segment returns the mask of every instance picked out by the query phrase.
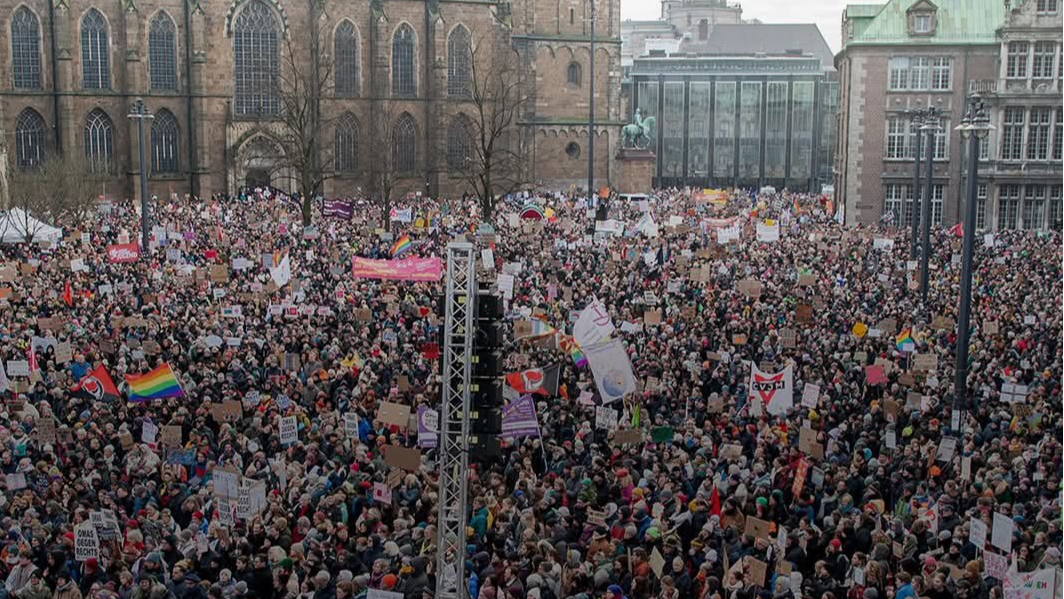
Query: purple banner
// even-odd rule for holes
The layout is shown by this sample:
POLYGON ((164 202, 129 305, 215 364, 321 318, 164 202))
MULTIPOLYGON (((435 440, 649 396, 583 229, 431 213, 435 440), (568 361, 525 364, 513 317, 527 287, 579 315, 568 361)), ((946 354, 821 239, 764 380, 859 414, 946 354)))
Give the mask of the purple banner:
POLYGON ((502 438, 515 438, 532 436, 539 437, 540 433, 534 403, 531 395, 525 395, 504 405, 502 413, 502 438))
POLYGON ((438 412, 423 405, 419 405, 417 413, 418 431, 418 446, 421 448, 436 448, 438 443, 439 416, 438 412))
POLYGON ((352 202, 336 199, 326 199, 322 201, 322 212, 323 216, 336 218, 344 220, 350 220, 353 214, 354 206, 352 202))

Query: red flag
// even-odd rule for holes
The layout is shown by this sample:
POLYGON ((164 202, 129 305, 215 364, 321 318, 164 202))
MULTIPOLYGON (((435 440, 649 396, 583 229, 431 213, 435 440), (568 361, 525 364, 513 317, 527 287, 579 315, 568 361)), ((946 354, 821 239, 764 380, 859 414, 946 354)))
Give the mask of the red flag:
POLYGON ((958 222, 957 224, 950 228, 950 232, 958 237, 963 237, 963 230, 962 223, 958 222))
POLYGON ((64 303, 68 306, 73 306, 73 296, 71 284, 68 279, 65 284, 63 298, 64 303))
POLYGON ((27 352, 29 369, 31 373, 39 370, 39 367, 36 355, 35 349, 31 343, 29 347, 27 352))
POLYGON ((716 484, 714 484, 711 492, 710 501, 710 508, 709 512, 710 516, 716 515, 719 518, 721 514, 721 510, 719 494, 716 484))
POLYGON ((91 371, 76 384, 70 391, 77 393, 97 401, 113 401, 119 399, 119 393, 107 371, 102 365, 91 371))
POLYGON ((546 396, 552 396, 558 393, 560 366, 556 364, 545 369, 537 368, 514 373, 510 373, 505 376, 508 385, 521 394, 540 394, 546 396))

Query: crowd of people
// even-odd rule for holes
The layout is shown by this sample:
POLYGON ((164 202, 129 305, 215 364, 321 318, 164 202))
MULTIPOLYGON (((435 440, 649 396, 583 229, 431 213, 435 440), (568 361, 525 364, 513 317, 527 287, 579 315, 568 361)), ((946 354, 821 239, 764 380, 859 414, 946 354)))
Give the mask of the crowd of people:
MULTIPOLYGON (((614 419, 597 418, 602 401, 591 373, 552 339, 510 340, 506 371, 561 365, 559 393, 535 396, 539 434, 506 440, 499 459, 471 463, 465 590, 475 599, 1044 599, 1059 594, 1061 576, 1052 577, 1050 594, 1017 585, 1013 578, 1061 568, 1062 293, 1061 232, 999 231, 976 238, 968 396, 955 403, 952 392, 961 239, 947 228, 933 228, 927 304, 922 306, 906 230, 840 226, 820 197, 734 193, 723 202, 675 189, 609 203, 609 218, 626 224, 622 234, 596 233, 595 210, 580 197, 544 192, 499 205, 492 219, 492 260, 481 276, 516 272, 507 322, 538 318, 563 333, 593 298, 607 307, 641 388, 610 405, 614 419), (793 368, 793 406, 780 414, 768 413, 748 383, 753 365, 767 373, 793 368), (773 242, 758 235, 767 218, 781 233, 773 242), (543 219, 520 218, 524 204, 535 204, 543 219), (739 233, 736 241, 718 244, 721 229, 739 233)), ((381 418, 381 403, 439 408, 439 301, 443 283, 353 278, 351 257, 389 259, 394 240, 408 234, 412 244, 403 257, 445 257, 447 242, 476 238, 480 212, 474 200, 413 199, 411 219, 386 223, 378 206, 359 204, 349 219, 321 217, 304 229, 297 206, 254 193, 231 198, 161 200, 151 209, 155 239, 136 261, 110 261, 108 247, 137 241, 140 219, 133 202, 111 202, 66 231, 61 243, 6 245, 0 285, 0 357, 7 368, 1 418, 0 599, 325 599, 434 597, 438 471, 434 449, 422 446, 419 465, 398 467, 385 456, 387 446, 420 447, 417 425, 381 418), (182 395, 131 403, 126 377, 141 375, 168 363, 182 395), (270 271, 286 259, 292 278, 278 286, 270 271), (101 391, 102 371, 114 381, 119 398, 101 391), (281 420, 295 418, 295 441, 281 420)))

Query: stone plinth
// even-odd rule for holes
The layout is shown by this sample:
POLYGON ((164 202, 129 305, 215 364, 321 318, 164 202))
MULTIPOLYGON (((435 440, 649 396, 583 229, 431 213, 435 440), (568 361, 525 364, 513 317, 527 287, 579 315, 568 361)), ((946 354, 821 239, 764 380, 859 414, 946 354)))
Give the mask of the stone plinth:
POLYGON ((615 186, 619 193, 624 194, 649 193, 652 189, 652 181, 654 173, 656 158, 654 153, 648 149, 622 148, 618 153, 616 162, 619 173, 618 181, 615 186))

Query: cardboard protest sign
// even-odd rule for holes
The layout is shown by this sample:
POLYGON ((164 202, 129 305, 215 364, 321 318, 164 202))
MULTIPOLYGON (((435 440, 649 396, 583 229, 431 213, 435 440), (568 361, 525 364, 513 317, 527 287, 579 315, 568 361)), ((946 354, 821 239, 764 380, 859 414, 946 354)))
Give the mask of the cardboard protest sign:
POLYGON ((382 401, 377 413, 376 420, 388 425, 395 425, 404 429, 407 427, 411 412, 411 408, 407 405, 386 401, 382 401))
POLYGON ((421 467, 421 450, 391 445, 384 446, 384 457, 386 465, 408 471, 416 472, 421 467))
POLYGON ((779 333, 780 341, 783 348, 792 348, 796 347, 796 342, 797 332, 791 328, 782 328, 779 333))
POLYGON ((614 444, 618 445, 622 445, 640 443, 643 441, 642 431, 630 429, 622 429, 616 431, 614 434, 614 444))
POLYGON ((662 321, 662 314, 660 310, 649 310, 644 312, 644 324, 649 325, 660 325, 662 321))
POLYGON ((938 362, 938 355, 933 353, 923 353, 914 355, 913 369, 928 372, 934 372, 937 370, 938 362))
POLYGON ((744 535, 749 535, 755 538, 770 539, 772 523, 752 516, 748 516, 746 519, 744 531, 744 535))
POLYGON ((764 562, 755 558, 748 556, 747 562, 749 581, 753 584, 759 587, 764 587, 766 583, 767 568, 767 564, 764 562))
POLYGON ((796 321, 803 323, 808 323, 812 322, 813 307, 808 304, 798 304, 795 309, 796 321))

